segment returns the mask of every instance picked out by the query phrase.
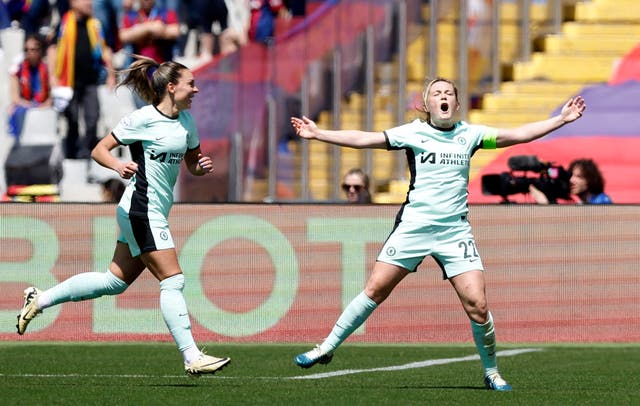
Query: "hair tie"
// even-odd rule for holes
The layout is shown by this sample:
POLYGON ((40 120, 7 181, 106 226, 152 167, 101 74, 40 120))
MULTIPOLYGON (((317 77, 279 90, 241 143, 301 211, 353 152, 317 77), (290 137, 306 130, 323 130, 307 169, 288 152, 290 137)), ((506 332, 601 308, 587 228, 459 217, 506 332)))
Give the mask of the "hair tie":
POLYGON ((157 69, 157 66, 150 66, 147 70, 147 76, 150 81, 154 80, 153 79, 153 75, 157 69))

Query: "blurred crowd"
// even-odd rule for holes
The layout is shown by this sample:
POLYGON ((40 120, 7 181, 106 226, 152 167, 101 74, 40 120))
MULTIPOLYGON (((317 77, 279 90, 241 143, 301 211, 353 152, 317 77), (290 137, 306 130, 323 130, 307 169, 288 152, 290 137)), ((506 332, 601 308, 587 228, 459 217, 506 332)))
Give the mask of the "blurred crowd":
MULTIPOLYGON (((134 94, 126 100, 127 107, 121 106, 115 97, 116 71, 127 67, 135 54, 150 57, 159 62, 176 60, 194 69, 218 56, 229 54, 250 43, 270 45, 280 22, 288 23, 306 14, 307 0, 1 0, 0 5, 0 52, 1 62, 0 89, 5 94, 0 105, 5 132, 14 142, 2 148, 0 153, 5 175, 0 182, 0 193, 14 186, 45 184, 56 185, 60 180, 62 160, 86 160, 91 165, 90 152, 108 129, 104 127, 105 116, 115 109, 121 117, 122 109, 141 107, 143 101, 134 94), (43 163, 27 162, 20 157, 42 155, 43 163), (35 154, 34 148, 42 149, 44 144, 52 148, 35 154)), ((95 183, 103 180, 91 179, 90 168, 86 177, 88 182, 95 183)))
MULTIPOLYGON (((196 67, 218 55, 230 54, 251 41, 267 44, 273 38, 276 21, 305 15, 305 0, 26 0, 5 0, 0 3, 0 29, 23 31, 24 42, 23 52, 9 56, 10 105, 8 111, 8 131, 19 144, 27 110, 36 107, 52 107, 66 119, 66 134, 64 138, 64 157, 71 159, 85 159, 98 140, 97 127, 100 111, 98 87, 105 84, 110 90, 116 85, 114 70, 125 68, 132 60, 133 53, 150 57, 161 63, 170 60, 179 60, 191 67, 196 67)), ((142 101, 134 95, 136 107, 141 107, 142 101)))
MULTIPOLYGON (((267 42, 274 33, 274 25, 277 19, 285 19, 306 15, 306 0, 92 0, 84 1, 90 3, 92 16, 99 20, 107 46, 114 52, 124 49, 137 50, 155 45, 171 45, 160 53, 163 58, 182 56, 189 32, 197 33, 198 54, 206 59, 215 54, 232 52, 250 41, 267 42)), ((24 30, 26 35, 38 32, 49 41, 53 40, 57 29, 65 14, 71 9, 75 0, 5 0, 0 3, 0 28, 18 27, 24 30)))

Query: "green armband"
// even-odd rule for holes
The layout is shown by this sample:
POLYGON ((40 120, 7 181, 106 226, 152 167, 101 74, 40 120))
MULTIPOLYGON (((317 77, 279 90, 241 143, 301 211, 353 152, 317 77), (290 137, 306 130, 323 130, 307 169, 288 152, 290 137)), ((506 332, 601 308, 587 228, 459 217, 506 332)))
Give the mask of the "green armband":
POLYGON ((483 136, 482 147, 484 149, 496 149, 497 147, 497 132, 493 132, 486 134, 483 136))

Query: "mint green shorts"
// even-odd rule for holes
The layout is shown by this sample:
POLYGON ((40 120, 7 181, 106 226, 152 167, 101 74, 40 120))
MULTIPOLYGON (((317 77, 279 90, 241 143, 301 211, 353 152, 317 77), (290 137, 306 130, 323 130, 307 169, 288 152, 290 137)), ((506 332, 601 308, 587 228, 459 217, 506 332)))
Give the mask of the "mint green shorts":
POLYGON ((174 248, 175 247, 167 220, 158 216, 154 218, 130 214, 120 207, 117 208, 117 220, 120 230, 118 241, 128 244, 132 257, 137 257, 142 253, 174 248))
POLYGON ((418 266, 422 263, 425 257, 431 256, 439 266, 443 274, 443 279, 449 279, 462 273, 474 270, 484 270, 483 266, 470 225, 466 217, 461 217, 459 221, 451 225, 440 225, 420 224, 404 221, 399 223, 393 230, 383 246, 378 256, 378 261, 402 267, 412 272, 416 271, 418 266))

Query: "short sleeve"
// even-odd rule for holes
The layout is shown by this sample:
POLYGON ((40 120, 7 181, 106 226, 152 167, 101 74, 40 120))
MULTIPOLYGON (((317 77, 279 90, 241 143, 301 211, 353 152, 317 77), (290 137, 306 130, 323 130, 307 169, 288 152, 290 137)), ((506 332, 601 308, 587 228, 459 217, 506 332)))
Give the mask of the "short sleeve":
POLYGON ((144 131, 141 130, 144 129, 146 124, 146 120, 144 116, 141 112, 141 110, 137 110, 123 117, 118 123, 112 131, 112 133, 120 143, 126 145, 145 139, 144 131))
POLYGON ((412 144, 414 135, 417 131, 416 126, 416 121, 408 123, 384 131, 385 136, 387 140, 387 150, 395 150, 404 148, 412 144))

